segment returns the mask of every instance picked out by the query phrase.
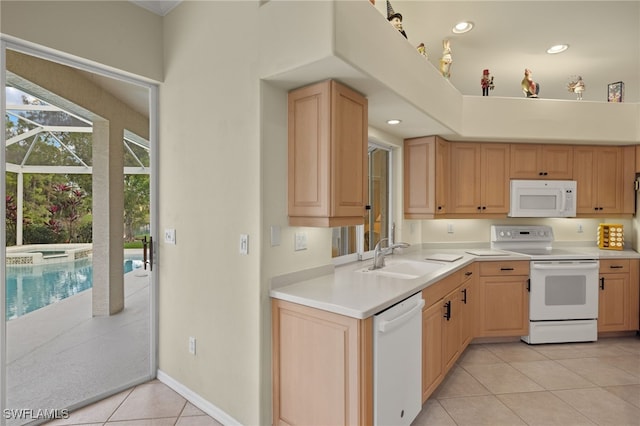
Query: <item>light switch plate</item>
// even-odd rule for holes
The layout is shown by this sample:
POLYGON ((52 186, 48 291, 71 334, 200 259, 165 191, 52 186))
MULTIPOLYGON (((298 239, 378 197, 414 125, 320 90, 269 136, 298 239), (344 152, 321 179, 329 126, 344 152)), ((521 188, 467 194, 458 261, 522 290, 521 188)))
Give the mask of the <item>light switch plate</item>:
POLYGON ((248 251, 249 238, 248 234, 241 234, 240 237, 240 244, 239 251, 241 255, 247 255, 249 250, 248 251))
POLYGON ((177 230, 168 228, 164 230, 164 242, 168 244, 172 244, 175 245, 176 243, 176 231, 177 230))

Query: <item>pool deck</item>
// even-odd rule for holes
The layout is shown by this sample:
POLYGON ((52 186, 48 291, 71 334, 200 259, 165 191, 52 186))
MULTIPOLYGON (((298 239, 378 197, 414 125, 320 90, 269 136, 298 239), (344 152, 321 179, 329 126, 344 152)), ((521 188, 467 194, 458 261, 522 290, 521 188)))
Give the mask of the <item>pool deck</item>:
MULTIPOLYGON (((67 408, 83 400, 103 396, 106 391, 122 389, 136 381, 151 377, 151 363, 149 275, 148 271, 137 269, 125 275, 125 309, 118 314, 106 317, 92 317, 92 290, 88 290, 10 321, 7 324, 7 372, 8 408, 57 409, 67 408)), ((20 424, 9 420, 8 425, 20 424)))

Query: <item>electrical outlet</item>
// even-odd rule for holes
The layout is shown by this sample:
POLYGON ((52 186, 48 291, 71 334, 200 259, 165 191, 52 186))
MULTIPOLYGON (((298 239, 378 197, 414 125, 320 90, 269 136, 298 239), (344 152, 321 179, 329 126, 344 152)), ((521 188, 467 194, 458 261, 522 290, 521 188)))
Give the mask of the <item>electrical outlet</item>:
POLYGON ((307 248, 307 236, 306 232, 296 232, 295 235, 294 250, 297 251, 306 250, 307 248))
POLYGON ((248 234, 241 234, 240 237, 240 246, 239 250, 240 254, 245 255, 247 255, 249 250, 248 243, 249 245, 249 238, 248 234))
POLYGON ((188 350, 191 355, 195 355, 196 353, 196 338, 192 336, 189 337, 188 350))
POLYGON ((453 224, 447 224, 447 233, 452 234, 454 233, 454 229, 453 224))
POLYGON ((578 224, 577 228, 577 232, 579 233, 583 233, 583 226, 582 224, 578 224))
POLYGON ((165 243, 175 245, 176 243, 176 233, 175 229, 172 229, 168 228, 164 230, 164 241, 165 243))

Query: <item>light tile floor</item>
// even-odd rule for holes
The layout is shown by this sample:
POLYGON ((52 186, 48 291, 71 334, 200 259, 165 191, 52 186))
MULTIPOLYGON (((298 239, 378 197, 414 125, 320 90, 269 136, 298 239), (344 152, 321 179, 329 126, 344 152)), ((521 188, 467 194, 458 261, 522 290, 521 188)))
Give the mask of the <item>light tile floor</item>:
POLYGON ((170 388, 158 380, 153 380, 122 392, 71 413, 67 419, 61 419, 46 423, 47 426, 77 425, 90 426, 184 426, 221 426, 221 424, 200 410, 170 388))
MULTIPOLYGON (((424 405, 412 426, 470 426, 483 425, 580 426, 591 425, 640 426, 640 338, 636 337, 602 339, 595 343, 531 345, 519 342, 470 345, 434 394, 424 405)), ((123 392, 72 413, 68 420, 49 422, 48 426, 70 425, 141 426, 198 426, 221 425, 217 421, 208 416, 161 382, 154 380, 123 392)))
POLYGON ((485 425, 578 426, 591 425, 640 426, 640 338, 635 337, 607 338, 592 343, 529 345, 521 342, 470 345, 426 404, 411 426, 468 426, 485 425))

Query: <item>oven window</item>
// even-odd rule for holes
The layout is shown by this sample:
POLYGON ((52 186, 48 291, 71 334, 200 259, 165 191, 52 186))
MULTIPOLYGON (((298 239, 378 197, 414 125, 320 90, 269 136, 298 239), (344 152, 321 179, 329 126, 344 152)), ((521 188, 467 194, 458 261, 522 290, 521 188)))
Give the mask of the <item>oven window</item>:
POLYGON ((584 275, 572 276, 556 276, 550 275, 545 277, 545 305, 549 306, 558 305, 585 305, 586 301, 586 278, 584 275))
POLYGON ((552 210, 556 210, 556 201, 558 197, 555 195, 520 195, 520 208, 525 209, 535 209, 539 210, 541 209, 552 210))

